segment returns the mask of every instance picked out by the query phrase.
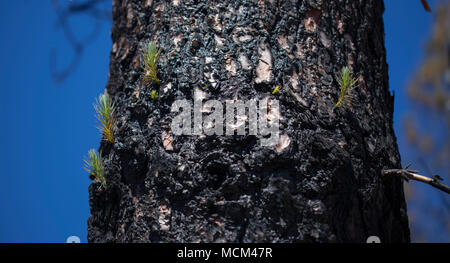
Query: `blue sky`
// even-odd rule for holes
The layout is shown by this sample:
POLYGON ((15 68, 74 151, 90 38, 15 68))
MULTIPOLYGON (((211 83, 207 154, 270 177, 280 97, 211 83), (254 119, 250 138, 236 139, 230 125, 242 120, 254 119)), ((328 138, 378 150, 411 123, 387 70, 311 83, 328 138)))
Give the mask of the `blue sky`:
MULTIPOLYGON (((0 242, 64 242, 69 235, 78 235, 83 243, 87 241, 87 220, 89 215, 88 188, 90 181, 83 167, 83 159, 89 149, 98 147, 100 138, 96 125, 92 103, 99 94, 103 92, 107 79, 111 43, 108 23, 104 23, 95 41, 88 46, 78 67, 63 84, 57 85, 51 79, 49 60, 51 49, 56 50, 60 65, 65 65, 71 61, 73 53, 61 30, 56 27, 56 16, 48 1, 32 1, 19 0, 6 2, 0 12, 0 33, 3 37, 0 43, 0 88, 0 114, 2 121, 0 132, 0 226, 0 242)), ((404 91, 408 79, 422 58, 422 48, 431 27, 432 16, 424 11, 419 0, 386 0, 385 26, 391 90, 396 92, 394 122, 403 161, 407 160, 410 155, 405 141, 401 135, 401 119, 410 106, 404 91)), ((83 36, 92 26, 92 20, 81 16, 70 21, 76 33, 83 36)), ((431 241, 444 241, 437 232, 430 237, 431 241)))
MULTIPOLYGON (((80 65, 62 85, 55 85, 51 78, 49 63, 50 51, 55 48, 60 65, 69 63, 73 54, 61 31, 56 26, 56 16, 48 1, 7 1, 8 7, 0 9, 0 31, 3 37, 0 50, 0 84, 2 88, 2 94, 0 98, 0 116, 3 116, 3 124, 0 130, 0 166, 4 168, 0 173, 0 210, 3 214, 0 218, 0 242, 64 242, 69 235, 77 235, 86 242, 87 228, 87 219, 89 215, 88 194, 89 178, 82 168, 83 163, 82 159, 90 148, 97 148, 99 144, 99 136, 96 126, 92 104, 96 96, 103 92, 107 80, 110 46, 109 25, 104 25, 96 41, 92 43, 86 51, 80 65)), ((80 35, 92 27, 91 20, 84 17, 71 21, 80 35)))

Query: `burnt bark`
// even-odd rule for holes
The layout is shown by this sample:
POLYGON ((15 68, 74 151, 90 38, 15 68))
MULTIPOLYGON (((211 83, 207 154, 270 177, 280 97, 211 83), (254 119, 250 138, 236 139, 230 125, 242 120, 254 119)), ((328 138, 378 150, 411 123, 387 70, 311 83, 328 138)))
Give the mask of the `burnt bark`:
POLYGON ((106 168, 107 190, 100 190, 96 181, 89 187, 91 214, 88 223, 88 242, 365 242, 368 236, 376 235, 384 242, 410 242, 406 207, 401 179, 381 176, 381 169, 402 167, 393 128, 393 97, 389 92, 382 14, 385 8, 382 0, 352 1, 348 0, 262 1, 208 1, 204 0, 170 1, 113 0, 112 46, 109 79, 106 89, 117 105, 114 146, 102 141, 100 148, 106 168), (194 89, 202 89, 208 99, 223 101, 230 99, 259 99, 269 96, 280 101, 280 131, 285 141, 281 149, 260 146, 259 136, 176 136, 170 133, 170 125, 175 113, 170 112, 172 103, 177 99, 193 100, 194 89), (143 80, 142 47, 150 40, 155 41, 162 50, 157 73, 162 84, 149 86, 143 80), (355 89, 351 105, 334 109, 340 91, 335 75, 346 65, 360 78, 361 86, 355 89), (151 100, 151 90, 158 90, 158 100, 151 100), (276 85, 282 87, 276 95, 270 95, 276 85))

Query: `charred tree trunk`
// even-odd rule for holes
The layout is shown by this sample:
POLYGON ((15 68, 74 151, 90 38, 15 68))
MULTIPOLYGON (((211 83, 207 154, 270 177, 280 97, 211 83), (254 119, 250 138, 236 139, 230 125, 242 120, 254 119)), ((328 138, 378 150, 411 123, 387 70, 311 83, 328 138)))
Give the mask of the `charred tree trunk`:
POLYGON ((91 212, 88 224, 88 241, 93 242, 284 242, 308 241, 329 242, 365 242, 368 236, 377 235, 384 242, 410 242, 409 229, 402 183, 399 178, 382 178, 382 168, 401 168, 399 153, 393 129, 393 98, 389 92, 382 14, 385 6, 381 0, 354 1, 348 0, 233 1, 179 0, 167 1, 113 0, 112 46, 109 80, 106 89, 117 105, 114 145, 102 141, 100 148, 106 168, 107 190, 99 190, 96 182, 89 187, 91 212), (260 146, 260 136, 175 136, 170 129, 175 113, 171 112, 171 104, 178 99, 193 100, 195 90, 201 90, 206 98, 222 101, 234 99, 246 100, 267 97, 280 100, 280 141, 276 148, 260 146), (149 41, 154 41, 162 50, 157 73, 162 84, 149 86, 143 82, 142 47, 149 41), (360 78, 361 87, 355 88, 351 105, 334 109, 340 89, 335 76, 346 65, 360 78), (158 90, 158 98, 154 101, 150 95, 152 90, 158 90), (281 87, 277 94, 270 95, 276 85, 281 87))

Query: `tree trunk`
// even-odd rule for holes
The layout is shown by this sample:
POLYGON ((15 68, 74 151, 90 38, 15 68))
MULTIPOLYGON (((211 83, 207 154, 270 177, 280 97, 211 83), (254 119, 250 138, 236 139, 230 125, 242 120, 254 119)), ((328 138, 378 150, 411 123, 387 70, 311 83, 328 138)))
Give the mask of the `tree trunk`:
POLYGON ((106 89, 116 103, 115 144, 102 142, 100 148, 106 169, 107 190, 101 190, 95 181, 89 188, 91 212, 88 224, 88 242, 365 242, 370 235, 378 236, 382 242, 410 242, 407 214, 402 183, 399 178, 382 178, 382 168, 401 168, 401 163, 393 127, 393 97, 389 92, 382 14, 385 6, 381 0, 354 1, 348 0, 233 1, 179 0, 167 1, 113 0, 112 46, 109 79, 106 89), (209 135, 174 135, 170 125, 177 112, 171 112, 172 103, 178 99, 194 100, 194 92, 219 101, 260 99, 268 97, 279 102, 280 134, 277 146, 261 146, 262 135, 227 136, 209 135), (159 84, 148 85, 143 80, 142 48, 150 41, 154 41, 162 50, 158 65, 159 84), (359 77, 361 85, 353 91, 352 104, 334 109, 340 90, 336 76, 345 65, 359 77), (151 90, 158 90, 158 99, 151 99, 151 90), (270 94, 276 85, 280 87, 279 93, 270 94))

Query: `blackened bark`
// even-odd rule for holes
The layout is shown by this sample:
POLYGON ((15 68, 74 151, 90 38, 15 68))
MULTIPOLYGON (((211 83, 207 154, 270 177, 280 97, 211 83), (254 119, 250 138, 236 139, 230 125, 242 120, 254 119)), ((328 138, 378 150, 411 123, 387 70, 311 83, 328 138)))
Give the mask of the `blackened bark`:
POLYGON ((115 100, 117 107, 116 143, 112 145, 102 142, 101 149, 106 168, 107 190, 98 190, 95 182, 89 187, 91 214, 89 219, 88 240, 94 242, 282 242, 308 241, 331 242, 365 242, 368 236, 377 235, 384 242, 409 242, 409 231, 402 182, 397 178, 380 177, 382 168, 400 168, 400 158, 393 129, 393 98, 389 92, 382 14, 384 8, 382 0, 352 1, 348 0, 306 1, 208 1, 204 0, 166 1, 114 0, 110 75, 106 90, 115 100), (170 124, 175 114, 169 111, 175 99, 193 100, 194 89, 202 89, 208 98, 223 101, 227 99, 260 99, 269 95, 279 100, 281 117, 280 128, 286 148, 262 147, 257 136, 175 136, 170 133, 170 124), (150 40, 155 41, 162 50, 159 67, 160 86, 144 86, 141 53, 142 47, 150 40), (339 93, 339 86, 334 76, 346 65, 360 77, 362 85, 355 90, 352 104, 348 107, 333 109, 339 93), (156 101, 151 99, 150 92, 157 88, 159 96, 156 101), (275 96, 269 94, 277 84, 282 88, 275 96))

